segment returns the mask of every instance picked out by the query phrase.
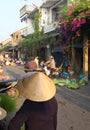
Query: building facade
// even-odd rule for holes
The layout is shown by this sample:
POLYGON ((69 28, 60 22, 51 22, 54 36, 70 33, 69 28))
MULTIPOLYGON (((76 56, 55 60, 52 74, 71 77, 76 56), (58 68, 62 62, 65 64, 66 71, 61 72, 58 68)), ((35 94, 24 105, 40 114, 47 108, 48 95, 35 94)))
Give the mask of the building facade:
MULTIPOLYGON (((26 13, 25 11, 23 16, 21 12, 20 15, 21 13, 20 19, 21 17, 21 21, 26 21, 27 25, 26 31, 22 33, 24 34, 22 35, 32 34, 34 31, 33 22, 35 13, 39 12, 41 13, 40 28, 40 29, 44 28, 44 33, 50 35, 54 34, 55 37, 56 33, 55 35, 56 32, 54 31, 58 28, 58 24, 57 24, 60 17, 60 10, 61 12, 60 7, 62 5, 70 5, 70 1, 66 0, 45 0, 41 1, 43 2, 41 6, 38 8, 33 9, 35 10, 30 11, 29 15, 27 12, 26 14, 27 10, 26 9, 26 13)), ((89 53, 90 53, 89 49, 90 51, 89 47, 87 47, 87 49, 83 47, 82 49, 81 47, 81 58, 80 56, 77 62, 78 63, 80 63, 81 64, 79 70, 82 68, 83 68, 83 72, 87 75, 88 75, 90 66, 89 65, 89 53), (88 53, 85 53, 86 52, 88 53)), ((88 37, 86 36, 87 38, 87 40, 84 39, 83 44, 85 46, 86 46, 88 45, 86 45, 88 40, 89 40, 89 35, 88 37)), ((72 57, 73 63, 77 63, 75 62, 77 61, 73 59, 73 57, 72 57)), ((70 0, 74 2, 76 1, 72 0, 70 0)), ((76 47, 75 54, 77 49, 76 47)), ((74 67, 75 64, 74 64, 73 64, 74 67)), ((78 69, 77 71, 79 72, 78 69)), ((88 34, 84 34, 86 35, 88 34)), ((59 49, 60 51, 60 48, 59 49)))
MULTIPOLYGON (((39 12, 41 15, 40 21, 39 24, 39 29, 42 30, 43 28, 45 35, 46 33, 49 37, 49 35, 53 37, 54 35, 54 37, 58 35, 58 33, 56 33, 56 31, 58 27, 58 21, 60 16, 59 15, 60 7, 58 6, 62 5, 66 5, 67 3, 67 1, 65 0, 44 0, 43 2, 42 0, 42 5, 39 7, 36 6, 33 10, 30 10, 29 8, 29 14, 28 11, 28 5, 23 6, 20 10, 20 18, 22 22, 26 22, 26 27, 24 31, 23 29, 22 35, 27 36, 29 34, 33 34, 34 32, 34 20, 35 14, 39 12)), ((49 45, 46 45, 46 49, 45 49, 47 60, 51 54, 51 49, 49 45)))
POLYGON ((43 0, 43 2, 41 6, 37 8, 34 8, 34 9, 30 11, 30 9, 28 9, 28 5, 23 6, 20 10, 20 16, 21 22, 26 22, 26 27, 24 31, 23 29, 23 35, 25 36, 29 34, 32 34, 34 31, 33 23, 34 19, 35 13, 39 12, 41 13, 40 28, 41 30, 43 26, 44 30, 44 33, 47 33, 55 30, 57 26, 57 22, 58 22, 60 16, 59 15, 60 8, 59 5, 66 4, 67 4, 67 1, 65 0, 43 0))

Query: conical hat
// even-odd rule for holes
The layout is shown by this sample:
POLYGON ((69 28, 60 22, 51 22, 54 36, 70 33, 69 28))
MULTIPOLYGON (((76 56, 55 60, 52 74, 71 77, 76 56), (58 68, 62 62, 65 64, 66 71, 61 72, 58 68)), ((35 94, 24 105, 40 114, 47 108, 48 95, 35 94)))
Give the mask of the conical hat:
POLYGON ((7 113, 4 109, 0 107, 0 120, 4 119, 6 117, 7 113))
POLYGON ((19 91, 20 95, 24 96, 25 98, 30 100, 39 102, 44 101, 46 101, 50 99, 55 96, 56 90, 56 88, 53 81, 47 76, 41 72, 36 73, 32 74, 32 76, 27 77, 19 81, 16 87, 19 91))

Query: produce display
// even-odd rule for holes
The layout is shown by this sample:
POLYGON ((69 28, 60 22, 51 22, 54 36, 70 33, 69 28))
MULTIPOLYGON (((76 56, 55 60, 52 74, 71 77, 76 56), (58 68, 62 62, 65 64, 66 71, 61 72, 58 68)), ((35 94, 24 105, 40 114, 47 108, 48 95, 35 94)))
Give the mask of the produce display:
POLYGON ((71 88, 75 89, 80 88, 80 87, 85 85, 85 81, 81 79, 78 81, 77 81, 74 79, 53 79, 54 83, 60 86, 61 87, 66 86, 67 88, 71 88))

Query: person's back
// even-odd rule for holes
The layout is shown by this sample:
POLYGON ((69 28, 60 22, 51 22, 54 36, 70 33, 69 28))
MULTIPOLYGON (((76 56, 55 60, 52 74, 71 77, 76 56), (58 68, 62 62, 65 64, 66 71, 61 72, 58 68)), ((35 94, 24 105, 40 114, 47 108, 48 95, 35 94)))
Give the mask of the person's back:
POLYGON ((51 56, 50 59, 50 68, 55 69, 56 68, 56 64, 53 56, 51 56))
POLYGON ((49 67, 51 69, 55 69, 56 67, 56 63, 53 56, 50 56, 50 59, 46 62, 45 62, 48 68, 49 67))
POLYGON ((8 130, 16 130, 16 129, 20 123, 18 119, 18 116, 20 119, 21 113, 20 115, 21 111, 23 115, 24 114, 27 116, 23 116, 22 119, 22 120, 26 120, 25 123, 25 130, 56 130, 57 122, 57 102, 54 96, 53 98, 48 101, 44 102, 34 102, 29 100, 25 100, 25 101, 19 112, 17 112, 17 116, 13 119, 11 124, 9 125, 10 129, 8 130), (15 121, 16 119, 16 123, 15 121), (14 124, 13 122, 14 120, 14 124), (14 129, 13 127, 14 125, 14 129))
POLYGON ((28 62, 26 66, 30 71, 33 71, 37 69, 37 65, 36 62, 35 62, 33 57, 32 56, 31 61, 28 62))

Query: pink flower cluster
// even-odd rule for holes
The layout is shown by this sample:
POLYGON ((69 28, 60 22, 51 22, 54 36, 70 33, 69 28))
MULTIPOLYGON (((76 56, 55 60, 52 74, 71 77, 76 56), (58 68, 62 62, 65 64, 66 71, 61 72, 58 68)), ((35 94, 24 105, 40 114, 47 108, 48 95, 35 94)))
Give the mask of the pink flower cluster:
POLYGON ((87 19, 85 18, 89 18, 90 20, 90 11, 85 12, 83 11, 79 13, 77 10, 78 13, 76 14, 78 15, 74 14, 75 9, 76 5, 72 4, 74 5, 71 5, 68 12, 67 13, 67 19, 62 18, 59 20, 60 26, 60 31, 61 41, 60 39, 59 44, 62 43, 66 43, 67 44, 71 42, 71 41, 76 39, 80 37, 81 34, 80 29, 83 25, 84 27, 84 24, 87 24, 87 19))
POLYGON ((72 15, 72 11, 69 11, 68 14, 68 16, 71 16, 72 15))
POLYGON ((70 9, 68 13, 68 16, 71 16, 74 8, 75 8, 75 5, 73 3, 70 7, 70 9))
POLYGON ((84 19, 84 18, 79 21, 77 18, 74 18, 71 23, 72 29, 72 31, 74 31, 78 28, 82 26, 82 24, 86 24, 86 19, 84 19))
POLYGON ((73 4, 70 6, 70 10, 73 10, 76 6, 77 5, 73 4))
POLYGON ((64 23, 64 19, 62 17, 59 21, 60 24, 64 23))

